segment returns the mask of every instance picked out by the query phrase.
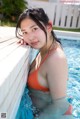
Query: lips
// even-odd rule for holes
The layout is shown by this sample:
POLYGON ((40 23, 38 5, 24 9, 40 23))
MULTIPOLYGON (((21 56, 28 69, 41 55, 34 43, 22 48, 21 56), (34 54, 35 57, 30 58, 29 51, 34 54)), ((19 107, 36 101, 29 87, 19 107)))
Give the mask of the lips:
POLYGON ((34 41, 36 42, 31 42, 31 45, 37 45, 39 41, 34 41))

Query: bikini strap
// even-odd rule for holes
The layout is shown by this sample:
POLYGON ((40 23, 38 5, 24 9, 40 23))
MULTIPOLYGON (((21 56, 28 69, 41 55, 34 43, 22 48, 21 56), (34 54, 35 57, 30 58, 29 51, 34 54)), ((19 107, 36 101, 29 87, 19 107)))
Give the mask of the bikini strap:
POLYGON ((48 51, 48 52, 45 56, 40 64, 41 65, 37 68, 39 69, 44 62, 49 56, 52 52, 53 50, 54 52, 57 48, 57 46, 55 47, 48 51))

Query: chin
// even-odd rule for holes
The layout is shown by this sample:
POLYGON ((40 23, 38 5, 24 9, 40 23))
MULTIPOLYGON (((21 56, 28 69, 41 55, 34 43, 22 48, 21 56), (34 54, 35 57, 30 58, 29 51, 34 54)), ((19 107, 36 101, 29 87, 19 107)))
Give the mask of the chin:
POLYGON ((31 46, 32 48, 37 49, 41 49, 41 46, 40 48, 37 44, 36 46, 31 46))
POLYGON ((35 47, 31 47, 35 49, 41 49, 36 47, 35 47))

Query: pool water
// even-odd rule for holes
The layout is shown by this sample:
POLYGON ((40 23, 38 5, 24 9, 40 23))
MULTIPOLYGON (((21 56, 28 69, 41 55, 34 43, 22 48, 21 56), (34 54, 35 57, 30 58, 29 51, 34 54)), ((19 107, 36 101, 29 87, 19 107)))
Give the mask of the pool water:
POLYGON ((80 41, 78 40, 68 40, 64 39, 66 40, 61 40, 61 41, 63 45, 64 50, 67 57, 69 69, 69 74, 68 89, 67 94, 68 94, 70 98, 69 99, 70 103, 71 102, 73 106, 73 114, 76 119, 80 119, 80 41))
MULTIPOLYGON (((80 41, 78 40, 73 40, 61 39, 61 42, 65 53, 67 58, 69 69, 69 75, 68 88, 67 93, 69 98, 69 102, 73 105, 73 115, 75 118, 76 119, 80 119, 80 41)), ((27 87, 26 87, 23 94, 20 104, 16 117, 16 119, 32 119, 33 117, 31 105, 32 105, 30 97, 28 95, 28 91, 27 87)), ((36 53, 35 53, 33 57, 34 57, 36 53)))

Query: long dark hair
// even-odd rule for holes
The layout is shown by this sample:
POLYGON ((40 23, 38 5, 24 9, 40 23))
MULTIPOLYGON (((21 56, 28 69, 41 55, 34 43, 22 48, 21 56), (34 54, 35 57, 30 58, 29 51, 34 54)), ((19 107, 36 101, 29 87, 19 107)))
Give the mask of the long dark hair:
MULTIPOLYGON (((20 38, 21 36, 21 34, 19 32, 20 26, 22 21, 28 17, 32 19, 44 32, 46 37, 46 43, 47 41, 47 34, 44 26, 45 26, 47 26, 49 21, 49 19, 47 15, 42 8, 31 8, 33 9, 28 9, 23 12, 19 17, 16 27, 16 37, 20 38), (44 25, 43 27, 42 22, 44 25)), ((55 38, 56 41, 60 43, 60 41, 59 41, 54 33, 53 29, 51 32, 51 33, 53 37, 53 41, 55 38)))

